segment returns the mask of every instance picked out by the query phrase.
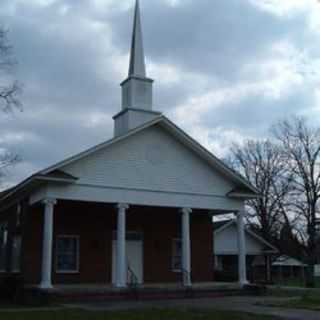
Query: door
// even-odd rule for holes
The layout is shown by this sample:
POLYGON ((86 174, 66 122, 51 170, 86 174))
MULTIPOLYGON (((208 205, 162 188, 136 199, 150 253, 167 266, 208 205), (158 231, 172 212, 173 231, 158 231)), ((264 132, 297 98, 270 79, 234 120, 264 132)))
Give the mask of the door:
MULTIPOLYGON (((127 240, 126 243, 126 250, 127 260, 126 258, 127 265, 126 270, 129 266, 137 278, 139 284, 143 284, 143 240, 127 240)), ((112 246, 112 284, 116 284, 116 249, 117 241, 113 239, 112 246)))

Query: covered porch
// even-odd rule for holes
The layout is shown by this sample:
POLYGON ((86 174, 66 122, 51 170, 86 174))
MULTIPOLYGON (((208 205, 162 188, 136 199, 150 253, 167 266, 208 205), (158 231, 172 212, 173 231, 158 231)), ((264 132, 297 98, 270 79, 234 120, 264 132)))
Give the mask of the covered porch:
MULTIPOLYGON (((71 290, 89 288, 108 291, 123 290, 134 287, 146 289, 154 287, 171 289, 191 287, 196 288, 218 288, 214 281, 213 240, 212 215, 226 213, 222 210, 202 209, 135 205, 127 203, 93 203, 50 198, 42 201, 35 206, 34 217, 38 224, 38 231, 33 229, 35 237, 31 239, 30 248, 38 241, 39 247, 39 268, 37 273, 34 261, 26 259, 25 275, 33 278, 40 288, 45 290, 58 289, 71 290), (41 275, 37 280, 36 274, 41 275)), ((243 211, 235 210, 238 223, 239 262, 239 286, 247 284, 245 258, 245 246, 243 216, 243 211)))

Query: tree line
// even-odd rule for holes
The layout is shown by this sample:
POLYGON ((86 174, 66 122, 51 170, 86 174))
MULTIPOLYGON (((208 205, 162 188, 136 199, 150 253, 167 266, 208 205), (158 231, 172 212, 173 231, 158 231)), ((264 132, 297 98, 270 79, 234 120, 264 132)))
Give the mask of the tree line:
POLYGON ((311 126, 305 118, 299 117, 293 117, 286 120, 281 121, 272 126, 270 138, 262 140, 248 140, 243 143, 233 144, 230 155, 227 160, 230 165, 254 185, 260 191, 260 197, 247 201, 247 220, 251 228, 258 232, 267 240, 277 245, 283 253, 299 256, 308 265, 307 280, 307 286, 311 287, 315 286, 314 267, 318 261, 318 247, 320 206, 320 128, 311 126))

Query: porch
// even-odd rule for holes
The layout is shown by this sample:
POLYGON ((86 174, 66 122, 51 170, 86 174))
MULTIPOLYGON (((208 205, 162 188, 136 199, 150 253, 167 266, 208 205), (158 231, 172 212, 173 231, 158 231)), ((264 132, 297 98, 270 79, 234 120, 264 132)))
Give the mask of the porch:
MULTIPOLYGON (((33 239, 29 238, 30 244, 26 243, 25 247, 34 249, 37 242, 39 251, 38 266, 25 255, 24 259, 24 274, 39 283, 39 287, 44 290, 57 289, 65 291, 74 290, 87 290, 113 292, 134 286, 144 290, 159 289, 174 290, 191 287, 199 289, 207 287, 219 288, 222 284, 214 285, 213 241, 212 216, 221 212, 209 210, 185 208, 174 208, 139 206, 124 204, 108 204, 48 199, 34 209, 31 220, 28 224, 29 232, 33 234, 33 239), (61 254, 59 250, 64 252, 69 250, 61 247, 64 242, 74 249, 75 255, 61 254), (74 244, 70 245, 69 239, 73 239, 74 244)), ((239 252, 240 262, 246 244, 242 241, 243 219, 241 212, 237 212, 239 224, 239 252)), ((246 283, 245 272, 245 266, 239 264, 239 281, 242 286, 246 283)))

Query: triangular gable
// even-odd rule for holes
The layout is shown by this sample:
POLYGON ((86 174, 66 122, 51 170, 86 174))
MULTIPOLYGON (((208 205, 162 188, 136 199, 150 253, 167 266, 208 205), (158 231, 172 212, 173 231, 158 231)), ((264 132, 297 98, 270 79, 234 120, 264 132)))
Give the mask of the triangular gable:
MULTIPOLYGON (((247 228, 245 230, 246 235, 250 237, 265 247, 264 251, 269 252, 277 253, 278 249, 269 242, 251 230, 247 228)), ((220 227, 216 228, 214 231, 215 238, 218 234, 222 233, 228 229, 232 227, 236 227, 237 226, 237 222, 235 219, 231 219, 233 220, 225 221, 225 223, 221 223, 220 227)))
POLYGON ((225 197, 235 186, 234 182, 227 178, 219 171, 214 168, 206 161, 160 125, 156 124, 134 134, 119 142, 88 155, 61 168, 65 172, 78 177, 77 184, 81 185, 126 190, 153 191, 165 193, 173 193, 194 195, 217 196, 225 197))
POLYGON ((41 174, 47 174, 54 170, 61 169, 94 153, 110 147, 123 141, 153 126, 158 125, 170 133, 171 136, 174 137, 185 146, 191 150, 200 157, 221 174, 228 180, 234 184, 236 188, 241 188, 245 190, 247 198, 257 196, 258 191, 248 182, 238 174, 228 167, 220 160, 204 148, 197 142, 189 136, 165 117, 161 115, 153 120, 137 128, 130 131, 126 134, 110 140, 94 147, 77 155, 67 159, 41 172, 41 174))

